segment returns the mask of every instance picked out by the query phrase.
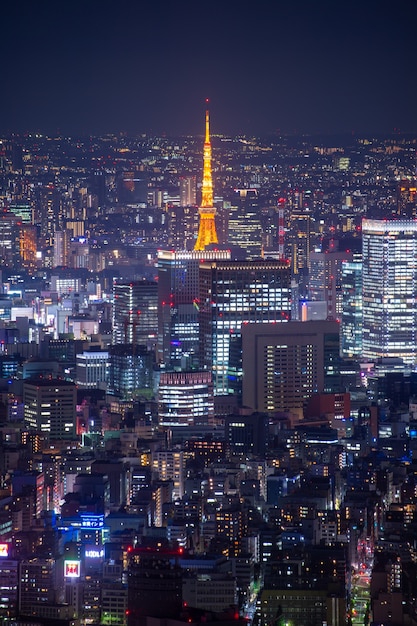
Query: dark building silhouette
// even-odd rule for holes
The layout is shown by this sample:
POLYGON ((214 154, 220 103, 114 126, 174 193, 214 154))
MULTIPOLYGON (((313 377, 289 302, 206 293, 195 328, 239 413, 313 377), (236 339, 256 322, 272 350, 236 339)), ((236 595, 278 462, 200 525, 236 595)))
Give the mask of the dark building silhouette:
POLYGON ((171 550, 163 548, 145 547, 135 549, 130 552, 130 561, 128 571, 128 626, 144 626, 147 617, 179 619, 182 608, 182 571, 178 563, 180 550, 171 550))
POLYGON ((246 454, 251 453, 255 455, 265 455, 268 429, 268 418, 266 414, 256 413, 249 415, 231 415, 225 418, 225 437, 228 443, 230 450, 234 453, 241 453, 246 454))

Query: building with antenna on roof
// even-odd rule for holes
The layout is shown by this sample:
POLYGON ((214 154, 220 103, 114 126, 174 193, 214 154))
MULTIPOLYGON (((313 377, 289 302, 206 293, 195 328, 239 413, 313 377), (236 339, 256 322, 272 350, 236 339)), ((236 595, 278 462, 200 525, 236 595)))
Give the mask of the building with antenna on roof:
POLYGON ((215 220, 216 210, 213 206, 213 190, 211 164, 211 148, 209 126, 209 112, 206 110, 206 132, 205 136, 202 193, 202 199, 199 211, 199 227, 198 236, 193 250, 158 250, 158 333, 157 356, 159 364, 163 364, 166 368, 179 370, 199 367, 199 266, 202 261, 230 260, 231 254, 229 250, 218 250, 206 249, 212 244, 218 243, 215 220))

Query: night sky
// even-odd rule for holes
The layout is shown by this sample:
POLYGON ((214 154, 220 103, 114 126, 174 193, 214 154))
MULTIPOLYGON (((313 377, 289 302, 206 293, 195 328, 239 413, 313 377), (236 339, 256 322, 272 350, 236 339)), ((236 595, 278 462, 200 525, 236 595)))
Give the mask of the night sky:
POLYGON ((406 132, 417 132, 417 0, 354 0, 341 2, 321 0, 218 1, 182 0, 4 0, 1 11, 1 62, 0 131, 78 134, 99 134, 108 132, 186 134, 203 133, 204 99, 210 98, 212 131, 229 134, 372 132, 390 133, 395 129, 406 132))

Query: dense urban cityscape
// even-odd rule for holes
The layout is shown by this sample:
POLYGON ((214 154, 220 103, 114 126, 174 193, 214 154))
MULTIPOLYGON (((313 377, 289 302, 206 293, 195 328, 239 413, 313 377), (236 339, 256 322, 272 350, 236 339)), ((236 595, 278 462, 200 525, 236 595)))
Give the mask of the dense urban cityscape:
POLYGON ((214 622, 268 626, 417 625, 417 136, 413 134, 320 136, 275 135, 267 137, 218 135, 206 110, 200 136, 167 137, 115 135, 75 137, 34 134, 4 136, 0 142, 0 623, 6 625, 174 626, 214 622))

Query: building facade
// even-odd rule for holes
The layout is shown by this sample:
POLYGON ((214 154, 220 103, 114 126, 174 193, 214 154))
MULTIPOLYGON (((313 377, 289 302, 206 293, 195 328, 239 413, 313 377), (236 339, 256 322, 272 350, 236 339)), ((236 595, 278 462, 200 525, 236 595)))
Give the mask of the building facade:
POLYGON ((187 426, 202 423, 207 424, 214 414, 214 408, 213 385, 211 372, 205 371, 184 371, 180 372, 169 372, 161 373, 158 394, 158 421, 160 426, 167 426, 178 425, 187 426))
POLYGON ((242 374, 242 354, 241 331, 242 325, 258 322, 287 322, 290 317, 290 267, 286 261, 208 261, 200 263, 200 355, 202 367, 213 371, 214 395, 240 394, 242 374))
POLYGON ((157 282, 143 280, 142 281, 120 282, 115 282, 113 288, 114 301, 113 310, 113 344, 127 343, 147 345, 156 343, 158 323, 157 298, 158 289, 157 282))
POLYGON ((400 357, 406 363, 413 364, 417 363, 417 220, 376 220, 364 219, 362 223, 363 258, 363 311, 362 356, 366 359, 374 360, 381 357, 400 357))
POLYGON ((90 350, 76 355, 76 382, 80 388, 100 388, 107 384, 109 376, 109 352, 102 350, 90 350))
POLYGON ((132 400, 149 395, 153 394, 153 379, 154 353, 148 350, 145 345, 139 345, 122 343, 118 345, 113 345, 109 347, 109 392, 122 400, 132 400))
POLYGON ((314 393, 328 392, 332 393, 339 391, 339 324, 334 321, 314 321, 302 322, 297 321, 284 324, 248 324, 242 328, 243 346, 243 404, 259 412, 287 411, 295 413, 301 418, 306 401, 314 393))
POLYGON ((199 269, 200 261, 229 260, 230 256, 230 251, 187 251, 158 251, 158 341, 157 348, 158 362, 169 368, 179 369, 185 365, 192 366, 197 364, 198 360, 199 328, 199 269))
POLYGON ((341 327, 341 355, 345 358, 350 358, 359 357, 362 353, 362 262, 347 262, 342 262, 342 304, 341 327))
POLYGON ((27 427, 45 433, 52 440, 70 440, 75 438, 76 430, 76 385, 72 382, 59 379, 27 379, 23 384, 24 421, 27 427))
POLYGON ((342 312, 342 263, 352 261, 352 252, 325 251, 327 252, 310 252, 310 261, 309 284, 308 289, 309 299, 315 302, 324 302, 326 309, 326 319, 340 319, 342 312))
POLYGON ((259 203, 258 190, 256 189, 235 189, 235 196, 232 201, 229 211, 228 222, 228 240, 232 246, 236 246, 244 252, 246 258, 251 259, 260 259, 262 255, 262 230, 260 218, 260 207, 259 203))

